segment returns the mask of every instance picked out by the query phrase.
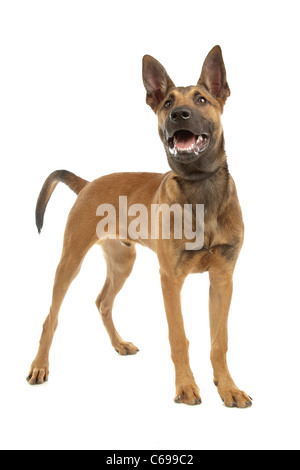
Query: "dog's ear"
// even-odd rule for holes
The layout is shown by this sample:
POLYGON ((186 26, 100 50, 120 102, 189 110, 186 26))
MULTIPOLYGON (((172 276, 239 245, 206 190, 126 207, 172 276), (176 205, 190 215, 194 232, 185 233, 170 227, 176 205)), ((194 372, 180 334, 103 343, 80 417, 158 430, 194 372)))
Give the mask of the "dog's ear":
POLYGON ((204 85, 209 92, 218 99, 222 106, 224 105, 227 99, 230 95, 230 90, 227 82, 226 75, 226 71, 220 46, 215 46, 209 53, 206 58, 203 65, 202 72, 200 78, 198 82, 199 85, 204 85))
POLYGON ((175 86, 162 65, 155 59, 149 55, 145 55, 143 59, 143 81, 147 92, 146 101, 149 106, 156 112, 158 106, 165 97, 167 93, 170 88, 175 86))

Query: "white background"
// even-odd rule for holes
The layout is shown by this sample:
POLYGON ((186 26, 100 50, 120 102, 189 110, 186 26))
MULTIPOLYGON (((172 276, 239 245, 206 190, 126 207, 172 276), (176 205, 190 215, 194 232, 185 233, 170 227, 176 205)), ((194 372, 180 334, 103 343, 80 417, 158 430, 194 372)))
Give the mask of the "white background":
POLYGON ((0 4, 0 115, 1 198, 0 395, 0 447, 7 449, 299 449, 299 226, 299 2, 295 1, 149 1, 26 1, 2 0, 0 4), (54 273, 60 256, 65 222, 76 196, 62 185, 58 187, 49 205, 42 234, 38 236, 34 221, 35 202, 44 180, 53 169, 68 169, 89 180, 116 171, 168 171, 167 161, 157 133, 156 117, 146 105, 141 73, 142 56, 147 53, 161 61, 177 85, 196 84, 205 56, 216 43, 222 46, 232 96, 228 100, 223 119, 230 170, 236 182, 246 225, 245 244, 235 273, 235 289, 230 318, 230 350, 228 358, 233 378, 255 401, 249 410, 225 409, 214 386, 209 357, 208 296, 208 275, 190 275, 183 289, 183 308, 193 371, 200 387, 203 404, 197 408, 174 404, 175 386, 156 256, 141 247, 133 273, 115 303, 114 316, 117 328, 125 340, 134 342, 141 350, 136 357, 119 357, 112 348, 97 311, 94 302, 105 280, 105 265, 99 247, 91 250, 63 305, 50 359, 50 382, 42 387, 30 387, 25 379, 36 353, 43 322, 49 310, 54 273))

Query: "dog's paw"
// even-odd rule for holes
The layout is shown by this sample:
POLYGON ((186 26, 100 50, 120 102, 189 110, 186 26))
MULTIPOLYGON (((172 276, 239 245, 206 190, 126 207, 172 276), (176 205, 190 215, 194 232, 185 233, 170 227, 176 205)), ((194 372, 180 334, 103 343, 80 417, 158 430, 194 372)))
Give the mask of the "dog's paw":
POLYGON ((175 400, 174 398, 175 403, 180 404, 185 404, 193 406, 196 405, 200 405, 202 402, 199 389, 196 385, 185 385, 181 386, 177 386, 177 394, 175 400))
POLYGON ((30 385, 40 385, 48 381, 49 371, 48 367, 32 367, 30 371, 26 380, 27 380, 30 385))
POLYGON ((130 355, 134 355, 138 353, 139 351, 139 349, 131 343, 129 342, 121 341, 117 344, 113 345, 113 346, 117 353, 123 356, 130 355))
POLYGON ((247 408, 252 406, 252 398, 243 391, 239 390, 236 386, 229 386, 231 387, 222 386, 215 382, 215 384, 218 388, 218 391, 223 402, 226 407, 233 408, 247 408))

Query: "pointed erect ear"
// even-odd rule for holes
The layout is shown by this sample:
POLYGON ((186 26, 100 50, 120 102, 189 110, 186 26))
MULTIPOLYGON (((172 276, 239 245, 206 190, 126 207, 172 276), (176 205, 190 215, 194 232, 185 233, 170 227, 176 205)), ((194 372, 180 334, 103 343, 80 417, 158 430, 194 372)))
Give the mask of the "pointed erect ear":
POLYGON ((143 59, 143 80, 147 93, 146 101, 149 106, 156 112, 157 107, 165 97, 169 89, 174 86, 174 84, 168 75, 164 68, 157 60, 147 54, 143 59))
POLYGON ((202 72, 200 78, 198 82, 199 85, 204 85, 210 93, 218 99, 222 106, 224 105, 227 99, 230 94, 230 90, 227 82, 226 75, 226 71, 225 66, 223 61, 222 52, 220 46, 215 46, 210 52, 206 58, 203 65, 202 72))

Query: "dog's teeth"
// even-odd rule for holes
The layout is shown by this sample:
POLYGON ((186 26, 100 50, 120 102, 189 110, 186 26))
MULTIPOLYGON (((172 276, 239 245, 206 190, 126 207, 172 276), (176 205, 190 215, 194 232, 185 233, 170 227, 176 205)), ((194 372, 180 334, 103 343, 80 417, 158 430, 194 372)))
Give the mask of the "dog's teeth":
POLYGON ((177 150, 174 146, 173 148, 169 147, 169 150, 172 155, 175 156, 177 155, 177 150))

